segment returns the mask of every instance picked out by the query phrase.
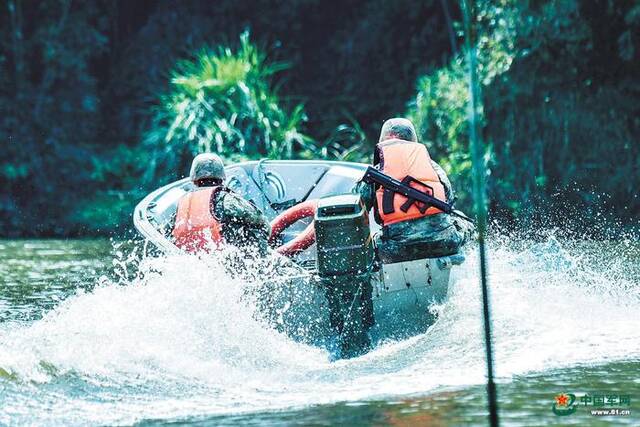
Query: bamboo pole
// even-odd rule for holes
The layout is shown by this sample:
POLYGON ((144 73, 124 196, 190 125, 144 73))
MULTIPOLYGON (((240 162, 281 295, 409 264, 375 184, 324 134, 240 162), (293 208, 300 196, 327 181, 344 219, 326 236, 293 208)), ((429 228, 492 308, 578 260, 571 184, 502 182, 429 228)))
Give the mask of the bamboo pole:
POLYGON ((475 22, 475 5, 474 0, 462 0, 462 6, 464 18, 466 52, 468 60, 469 92, 470 96, 469 109, 469 133, 473 164, 473 191, 474 195, 480 266, 480 277, 482 296, 483 320, 487 375, 487 387, 489 422, 491 426, 499 426, 497 399, 497 393, 494 378, 490 307, 487 273, 487 263, 485 241, 487 225, 487 213, 485 179, 486 175, 484 159, 483 146, 478 130, 478 109, 480 102, 480 98, 477 73, 477 45, 473 26, 475 22))

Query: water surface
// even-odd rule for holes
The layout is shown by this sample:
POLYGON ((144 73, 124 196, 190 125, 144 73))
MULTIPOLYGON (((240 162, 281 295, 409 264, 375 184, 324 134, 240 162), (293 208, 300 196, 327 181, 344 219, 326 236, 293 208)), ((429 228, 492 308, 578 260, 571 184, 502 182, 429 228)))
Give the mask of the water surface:
MULTIPOLYGON (((363 357, 331 363, 325 350, 296 343, 257 320, 242 293, 248 285, 230 277, 214 264, 187 256, 139 260, 128 246, 101 240, 60 240, 12 241, 0 241, 0 425, 127 425, 131 424, 256 425, 480 425, 486 422, 483 349, 476 258, 472 252, 466 264, 456 272, 447 302, 438 308, 439 321, 425 333, 405 341, 386 343, 363 357)), ((502 421, 507 425, 638 425, 640 421, 640 285, 639 272, 640 248, 634 241, 602 242, 562 241, 551 235, 536 242, 497 236, 490 240, 490 277, 495 335, 495 353, 502 421), (551 412, 554 396, 560 393, 631 395, 631 416, 594 417, 582 406, 572 415, 560 417, 551 412)))

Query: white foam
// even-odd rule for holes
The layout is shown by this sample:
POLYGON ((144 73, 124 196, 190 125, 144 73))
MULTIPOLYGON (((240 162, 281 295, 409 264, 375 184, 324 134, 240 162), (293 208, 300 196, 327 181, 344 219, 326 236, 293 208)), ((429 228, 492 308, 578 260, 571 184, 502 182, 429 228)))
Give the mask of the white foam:
MULTIPOLYGON (((246 289, 260 284, 244 283, 229 276, 217 261, 185 256, 144 260, 139 267, 147 274, 122 286, 106 280, 91 293, 72 296, 40 320, 26 326, 0 325, 0 368, 16 377, 13 394, 5 395, 5 415, 0 414, 0 423, 13 423, 26 417, 54 422, 89 424, 131 423, 141 419, 230 413, 427 393, 437 387, 483 383, 485 371, 480 299, 476 256, 471 252, 465 265, 455 273, 449 299, 439 310, 441 318, 427 333, 401 342, 388 343, 359 358, 330 363, 327 351, 295 342, 258 321, 246 289), (83 395, 72 391, 90 385, 94 391, 83 395), (22 417, 16 416, 25 406, 30 408, 22 417)), ((615 360, 640 358, 639 279, 628 273, 625 261, 607 261, 607 270, 599 267, 598 258, 551 238, 539 244, 523 242, 505 248, 498 239, 491 244, 489 260, 497 375, 505 380, 516 375, 581 364, 595 364, 615 360)))

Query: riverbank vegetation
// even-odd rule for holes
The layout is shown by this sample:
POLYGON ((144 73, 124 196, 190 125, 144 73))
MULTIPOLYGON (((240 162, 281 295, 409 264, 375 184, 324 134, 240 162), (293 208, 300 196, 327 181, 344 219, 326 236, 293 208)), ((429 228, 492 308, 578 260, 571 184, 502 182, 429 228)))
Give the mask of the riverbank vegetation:
MULTIPOLYGON (((460 208, 469 208, 470 168, 466 128, 467 88, 458 2, 446 0, 388 2, 381 0, 343 2, 306 0, 288 2, 202 1, 173 2, 162 0, 80 2, 72 0, 49 0, 38 3, 9 0, 0 8, 0 236, 105 234, 129 228, 132 207, 145 193, 185 174, 193 154, 207 149, 221 152, 229 161, 258 158, 324 158, 368 161, 381 123, 390 116, 405 115, 414 120, 433 157, 447 169, 458 191, 460 208)), ((609 213, 627 226, 640 216, 640 59, 640 1, 568 0, 525 2, 477 1, 479 53, 483 104, 482 126, 489 172, 488 181, 493 217, 514 221, 555 225, 567 211, 580 214, 585 225, 597 222, 601 213, 609 213)))

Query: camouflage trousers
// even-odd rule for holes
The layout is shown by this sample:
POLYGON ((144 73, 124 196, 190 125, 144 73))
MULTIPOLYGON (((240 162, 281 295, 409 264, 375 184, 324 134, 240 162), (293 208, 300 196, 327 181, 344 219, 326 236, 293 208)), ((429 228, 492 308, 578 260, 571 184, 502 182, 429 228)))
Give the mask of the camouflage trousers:
POLYGON ((431 258, 455 254, 468 241, 472 239, 475 231, 473 225, 447 214, 442 213, 408 221, 402 222, 383 227, 382 233, 374 237, 380 258, 384 263, 393 262, 399 253, 405 259, 412 259, 431 258))

